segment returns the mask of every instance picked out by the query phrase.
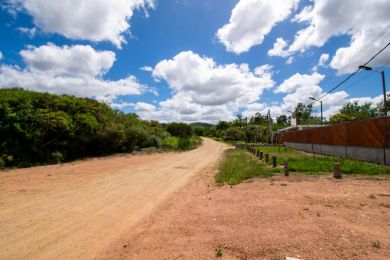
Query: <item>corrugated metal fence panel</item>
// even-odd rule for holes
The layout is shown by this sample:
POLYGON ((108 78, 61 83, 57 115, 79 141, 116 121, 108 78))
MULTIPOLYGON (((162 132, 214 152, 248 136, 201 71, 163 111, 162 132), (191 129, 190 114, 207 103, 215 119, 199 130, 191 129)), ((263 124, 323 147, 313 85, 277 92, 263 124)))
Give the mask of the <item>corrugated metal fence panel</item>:
POLYGON ((316 128, 311 130, 312 136, 312 140, 314 144, 320 144, 321 142, 321 130, 323 129, 319 128, 316 128))
POLYGON ((363 140, 363 134, 365 126, 364 124, 361 124, 361 122, 354 122, 348 124, 348 145, 353 146, 365 146, 363 140))
MULTIPOLYGON (((282 133, 281 140, 282 143, 286 142, 301 143, 308 143, 332 145, 342 145, 369 147, 383 147, 384 118, 377 118, 379 119, 374 119, 358 121, 348 123, 333 125, 317 128, 282 133)), ((387 118, 387 146, 390 147, 390 118, 387 118)))

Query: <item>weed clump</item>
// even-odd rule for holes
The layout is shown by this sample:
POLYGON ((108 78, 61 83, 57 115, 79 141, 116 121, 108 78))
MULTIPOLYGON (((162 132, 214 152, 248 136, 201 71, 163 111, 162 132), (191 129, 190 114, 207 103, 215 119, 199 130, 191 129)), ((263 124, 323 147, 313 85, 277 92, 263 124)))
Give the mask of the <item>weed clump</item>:
POLYGON ((373 241, 372 243, 372 247, 378 249, 382 248, 381 247, 381 243, 378 241, 373 241))
POLYGON ((222 245, 221 247, 220 245, 216 247, 215 250, 216 257, 222 257, 223 255, 223 250, 222 245))

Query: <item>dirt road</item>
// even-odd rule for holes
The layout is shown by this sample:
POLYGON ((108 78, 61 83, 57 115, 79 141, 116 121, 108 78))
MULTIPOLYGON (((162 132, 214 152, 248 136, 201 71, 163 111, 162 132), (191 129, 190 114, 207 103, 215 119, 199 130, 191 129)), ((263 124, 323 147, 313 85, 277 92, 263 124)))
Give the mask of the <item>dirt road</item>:
POLYGON ((331 174, 316 176, 292 174, 288 177, 275 176, 271 179, 257 178, 231 187, 230 185, 218 186, 214 183, 214 171, 205 171, 193 178, 184 188, 175 193, 156 210, 160 214, 153 214, 138 224, 131 234, 126 234, 119 240, 100 259, 204 259, 216 259, 216 248, 222 247, 223 259, 261 259, 268 260, 273 259, 284 260, 288 256, 300 259, 316 259, 320 260, 337 259, 381 259, 390 260, 390 176, 366 177, 360 176, 350 177, 346 176, 341 180, 335 180, 331 174))
POLYGON ((126 234, 129 234, 139 221, 145 218, 173 192, 181 188, 195 175, 214 165, 226 148, 223 144, 204 138, 204 144, 199 148, 188 152, 129 156, 119 156, 81 161, 66 164, 14 170, 0 173, 0 259, 91 259, 97 257, 113 246, 114 241, 126 234))

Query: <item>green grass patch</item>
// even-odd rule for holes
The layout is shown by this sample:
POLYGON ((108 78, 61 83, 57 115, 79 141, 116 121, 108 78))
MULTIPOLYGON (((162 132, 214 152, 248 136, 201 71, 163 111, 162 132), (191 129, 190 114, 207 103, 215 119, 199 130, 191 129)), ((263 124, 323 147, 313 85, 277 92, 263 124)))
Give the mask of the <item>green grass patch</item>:
POLYGON ((361 161, 315 154, 315 157, 311 154, 284 147, 275 147, 266 146, 262 147, 258 147, 257 150, 277 156, 277 161, 278 165, 283 165, 286 160, 288 160, 289 166, 289 171, 315 174, 325 172, 333 172, 333 163, 340 163, 341 167, 341 172, 345 174, 362 174, 367 175, 390 174, 390 169, 377 164, 361 161))
POLYGON ((258 160, 246 151, 242 149, 230 149, 225 152, 225 158, 221 164, 219 169, 219 173, 215 177, 215 181, 220 184, 227 183, 231 185, 237 184, 247 179, 255 177, 272 177, 274 173, 280 172, 280 169, 276 168, 272 168, 264 163, 258 160))
POLYGON ((201 138, 197 136, 192 136, 188 138, 178 137, 172 136, 168 136, 163 139, 162 143, 162 147, 166 149, 181 151, 198 148, 197 147, 203 142, 201 138))

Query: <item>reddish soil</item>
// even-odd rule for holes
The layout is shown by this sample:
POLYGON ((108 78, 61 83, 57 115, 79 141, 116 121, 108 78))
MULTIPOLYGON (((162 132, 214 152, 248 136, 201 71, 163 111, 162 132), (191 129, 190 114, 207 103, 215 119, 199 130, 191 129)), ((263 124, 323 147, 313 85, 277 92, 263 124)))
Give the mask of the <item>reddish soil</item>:
POLYGON ((131 233, 137 223, 148 216, 173 192, 181 188, 195 175, 214 164, 220 158, 227 146, 205 138, 203 145, 198 149, 186 152, 130 156, 117 156, 81 161, 60 165, 37 167, 0 172, 0 259, 94 259, 113 247, 112 243, 124 234, 131 233))
POLYGON ((0 259, 210 259, 215 258, 215 247, 222 246, 224 259, 283 259, 288 256, 304 259, 390 259, 390 177, 367 178, 353 177, 336 180, 327 175, 315 176, 293 175, 287 178, 277 176, 272 179, 257 179, 234 186, 216 186, 213 179, 217 163, 227 146, 205 138, 204 145, 190 152, 129 156, 119 156, 81 161, 69 164, 14 170, 0 173, 0 259))
POLYGON ((275 176, 272 181, 268 179, 259 179, 233 186, 226 185, 221 187, 216 186, 212 179, 215 171, 209 170, 198 176, 188 185, 165 201, 150 218, 144 220, 136 229, 122 237, 110 251, 103 255, 101 259, 214 259, 216 247, 222 246, 224 259, 283 259, 287 256, 303 259, 390 259, 390 178, 345 178, 337 181, 330 176, 315 177, 299 175, 294 175, 287 178, 275 176))

